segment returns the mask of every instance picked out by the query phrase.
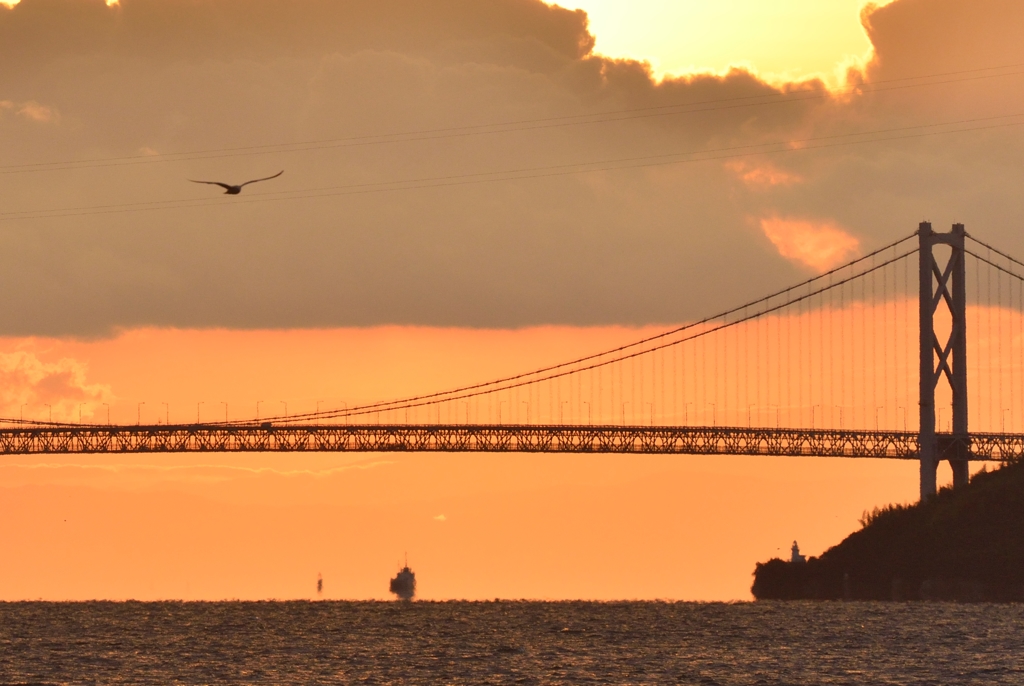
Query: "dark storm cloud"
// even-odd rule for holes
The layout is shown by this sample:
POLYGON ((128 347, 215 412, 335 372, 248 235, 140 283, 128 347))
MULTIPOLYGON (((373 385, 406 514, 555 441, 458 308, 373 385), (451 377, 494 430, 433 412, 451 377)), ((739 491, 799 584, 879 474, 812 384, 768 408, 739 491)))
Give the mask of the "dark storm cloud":
MULTIPOLYGON (((346 326, 390 323, 471 326, 668 322, 701 315, 799 277, 801 268, 780 257, 757 223, 770 215, 837 223, 870 246, 909 232, 924 215, 972 222, 1013 215, 1019 208, 1007 199, 1008 183, 964 183, 959 170, 984 167, 1014 149, 1016 130, 951 142, 906 142, 730 160, 553 176, 563 164, 642 158, 648 166, 664 153, 709 150, 873 129, 942 116, 942 89, 830 100, 817 82, 775 88, 742 71, 655 83, 645 65, 594 57, 585 15, 526 0, 440 0, 353 2, 250 0, 126 0, 112 9, 95 0, 27 0, 0 15, 0 98, 0 140, 7 165, 333 140, 508 122, 529 122, 495 134, 471 130, 311 146, 306 150, 203 156, 150 164, 0 174, 3 212, 110 206, 114 213, 0 220, 0 282, 7 303, 0 333, 90 335, 135 325, 258 327, 346 326), (186 183, 187 177, 239 181, 283 169, 285 176, 216 205, 126 213, 126 204, 207 198, 216 191, 186 183), (352 194, 355 185, 459 176, 457 185, 352 194), (345 186, 345 194, 248 204, 260 194, 345 186), (468 184, 465 175, 525 169, 535 178, 468 184), (709 111, 686 114, 656 108, 716 101, 709 111), (560 126, 557 117, 595 115, 596 123, 560 126), (764 95, 782 102, 750 108, 740 99, 764 95), (55 118, 17 115, 27 103, 55 118), (750 182, 787 177, 797 183, 750 182)), ((928 4, 902 0, 868 18, 882 46, 906 21, 892 8, 927 14, 928 4)))

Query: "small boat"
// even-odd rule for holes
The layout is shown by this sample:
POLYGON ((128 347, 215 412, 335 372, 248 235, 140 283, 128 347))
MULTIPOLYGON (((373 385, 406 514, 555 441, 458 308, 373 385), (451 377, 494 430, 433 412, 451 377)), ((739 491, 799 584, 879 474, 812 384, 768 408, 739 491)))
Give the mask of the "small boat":
POLYGON ((390 592, 396 595, 400 600, 411 601, 415 595, 416 587, 416 581, 414 572, 410 569, 406 561, 405 565, 390 582, 390 592))

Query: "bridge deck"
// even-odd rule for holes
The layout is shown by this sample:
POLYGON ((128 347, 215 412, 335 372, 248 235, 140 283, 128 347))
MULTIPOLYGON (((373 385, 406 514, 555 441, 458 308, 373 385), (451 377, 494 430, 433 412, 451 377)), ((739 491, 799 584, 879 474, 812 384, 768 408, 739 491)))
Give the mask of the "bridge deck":
MULTIPOLYGON (((916 432, 811 430, 722 427, 473 425, 234 425, 194 424, 135 426, 53 425, 0 427, 0 454, 247 452, 491 452, 799 456, 865 458, 917 459, 918 439, 916 432)), ((972 434, 968 440, 970 460, 1009 460, 1024 457, 1024 434, 972 434)), ((951 454, 959 442, 947 434, 939 434, 944 454, 951 454)))

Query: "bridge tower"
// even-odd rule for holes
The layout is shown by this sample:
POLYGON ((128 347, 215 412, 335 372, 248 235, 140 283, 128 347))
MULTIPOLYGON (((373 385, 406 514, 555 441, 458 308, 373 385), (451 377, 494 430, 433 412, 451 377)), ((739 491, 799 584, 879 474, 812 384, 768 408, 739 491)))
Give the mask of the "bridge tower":
POLYGON ((969 481, 969 454, 966 337, 965 229, 963 224, 954 224, 950 233, 935 233, 928 221, 919 225, 920 300, 919 305, 920 327, 920 493, 923 501, 937 493, 937 467, 940 460, 949 460, 952 469, 954 488, 964 485, 969 481), (937 433, 936 423, 935 390, 944 379, 952 390, 952 435, 937 433), (943 346, 935 329, 935 315, 940 309, 943 305, 950 315, 951 327, 948 339, 943 346), (936 255, 935 246, 947 246, 949 250, 948 260, 936 255))

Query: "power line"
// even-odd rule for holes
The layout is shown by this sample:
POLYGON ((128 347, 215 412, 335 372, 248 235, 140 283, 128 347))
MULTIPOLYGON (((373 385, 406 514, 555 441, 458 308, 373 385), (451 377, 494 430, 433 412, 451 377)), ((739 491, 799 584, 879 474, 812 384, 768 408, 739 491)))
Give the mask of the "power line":
POLYGON ((983 74, 977 72, 1005 70, 1024 66, 1017 64, 883 80, 834 90, 795 90, 647 107, 607 111, 598 113, 515 120, 503 122, 338 138, 200 150, 152 155, 139 155, 8 165, 0 165, 0 174, 14 174, 125 166, 236 157, 436 140, 566 127, 727 110, 732 109, 830 99, 844 95, 861 95, 1019 75, 1024 71, 983 74), (944 79, 915 83, 905 82, 925 79, 944 79))
MULTIPOLYGON (((287 191, 266 192, 243 199, 233 200, 233 204, 245 204, 271 201, 308 199, 458 186, 505 181, 537 179, 580 174, 721 160, 769 154, 790 153, 871 143, 884 142, 1020 126, 1024 121, 963 127, 944 131, 907 132, 1024 117, 1024 112, 1005 115, 807 138, 701 150, 682 151, 653 155, 487 172, 479 172, 393 181, 372 182, 287 191), (902 132, 902 134, 861 140, 841 140, 871 136, 902 132), (691 159, 667 159, 689 156, 691 159)), ((0 212, 0 222, 21 219, 55 218, 201 207, 223 205, 222 198, 206 199, 184 199, 64 208, 49 210, 32 210, 0 212)))

